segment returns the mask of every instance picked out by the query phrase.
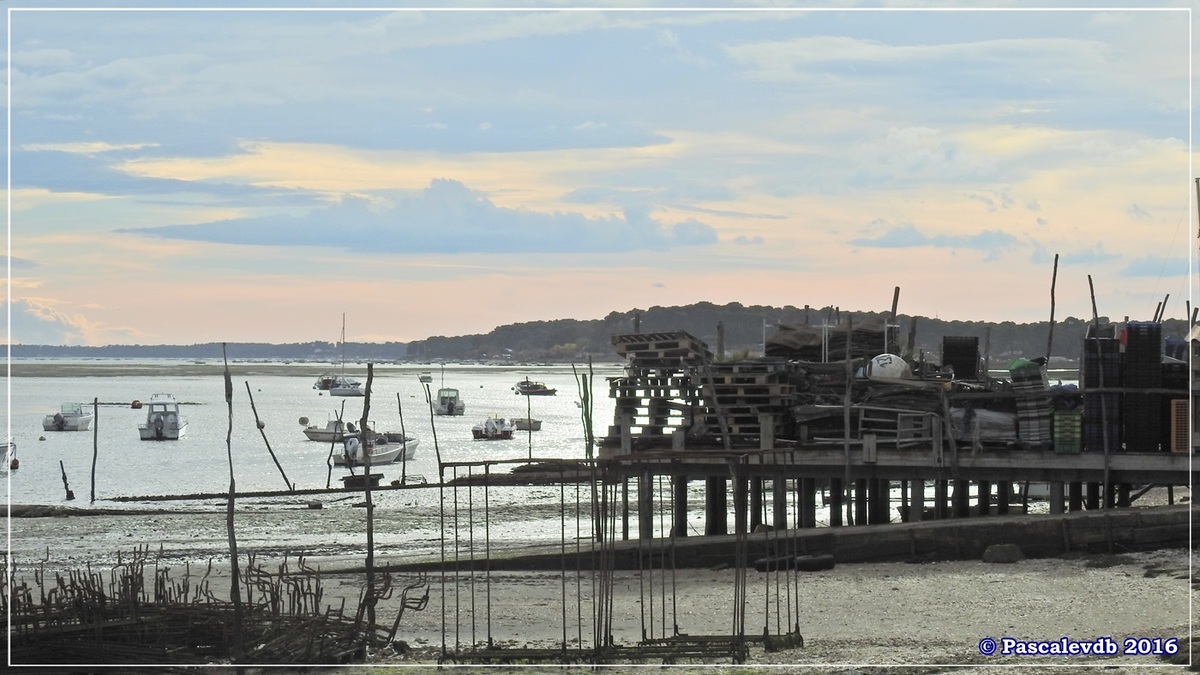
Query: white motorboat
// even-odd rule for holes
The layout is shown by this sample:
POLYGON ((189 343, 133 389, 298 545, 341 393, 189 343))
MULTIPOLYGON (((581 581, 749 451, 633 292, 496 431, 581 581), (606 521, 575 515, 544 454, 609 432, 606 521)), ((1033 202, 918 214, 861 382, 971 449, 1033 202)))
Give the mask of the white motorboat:
POLYGON ((541 430, 542 420, 531 418, 513 418, 510 422, 514 430, 521 431, 537 431, 541 430))
POLYGON ((141 440, 178 440, 186 434, 187 421, 179 414, 179 404, 171 394, 154 394, 149 402, 142 404, 147 411, 147 422, 138 426, 141 440))
POLYGON ((421 371, 419 374, 419 381, 423 383, 432 383, 432 375, 430 371, 421 371))
MULTIPOLYGON (((331 418, 323 428, 316 425, 307 425, 304 430, 304 434, 309 440, 327 443, 338 442, 343 442, 346 437, 357 435, 358 429, 354 422, 348 421, 341 421, 331 418)), ((368 431, 374 433, 369 424, 368 431)))
POLYGON ((474 440, 504 440, 511 439, 513 434, 513 427, 501 416, 497 414, 492 414, 481 423, 472 427, 472 432, 474 440))
MULTIPOLYGON (((399 461, 410 461, 414 459, 419 440, 412 437, 395 438, 391 441, 386 435, 375 435, 368 439, 367 448, 372 466, 393 463, 399 461)), ((350 437, 349 442, 345 443, 342 453, 335 453, 333 457, 334 464, 340 466, 360 466, 366 462, 357 438, 350 437)))
POLYGON ((328 389, 330 396, 364 396, 365 392, 362 388, 361 383, 352 379, 339 376, 335 384, 328 389))
POLYGON ((447 388, 443 387, 438 390, 436 399, 434 402, 434 411, 436 415, 463 415, 465 412, 465 404, 461 401, 458 390, 454 388, 447 388))
POLYGON ((59 412, 46 415, 43 420, 43 430, 48 431, 84 431, 89 430, 94 417, 93 413, 84 409, 81 403, 65 402, 60 405, 59 412))

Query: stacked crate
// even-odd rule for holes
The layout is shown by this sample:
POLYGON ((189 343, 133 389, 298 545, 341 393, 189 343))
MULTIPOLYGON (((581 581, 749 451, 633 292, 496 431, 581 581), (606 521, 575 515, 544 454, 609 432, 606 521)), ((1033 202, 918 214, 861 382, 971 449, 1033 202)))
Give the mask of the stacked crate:
POLYGON ((1050 445, 1052 438, 1053 406, 1044 369, 1036 363, 1023 360, 1010 365, 1010 376, 1016 404, 1018 437, 1024 443, 1035 446, 1050 445))
POLYGON ((1107 388, 1119 388, 1121 382, 1120 347, 1118 339, 1106 337, 1085 338, 1081 379, 1084 409, 1083 428, 1083 448, 1089 451, 1104 452, 1106 436, 1110 451, 1120 448, 1121 430, 1121 395, 1117 393, 1090 393, 1088 389, 1107 388))
MULTIPOLYGON (((1162 345, 1161 322, 1131 322, 1126 325, 1126 348, 1122 363, 1122 386, 1126 388, 1159 388, 1162 384, 1162 345)), ((1123 396, 1123 439, 1125 450, 1132 452, 1154 452, 1159 450, 1162 442, 1162 423, 1163 417, 1161 393, 1126 392, 1123 396)))
POLYGON ((1083 414, 1081 410, 1054 411, 1053 419, 1054 451, 1059 454, 1079 454, 1082 449, 1082 424, 1083 414))
POLYGON ((675 431, 686 429, 688 438, 714 445, 721 444, 722 425, 736 446, 758 445, 762 430, 761 414, 771 415, 776 433, 783 430, 796 395, 790 372, 796 367, 783 360, 773 360, 713 363, 711 354, 703 342, 684 332, 614 335, 612 341, 617 353, 630 359, 624 377, 610 378, 610 397, 615 398, 614 422, 602 444, 609 445, 619 442, 623 417, 632 420, 630 432, 639 443, 650 447, 670 444, 675 431))
POLYGON ((725 430, 737 441, 756 441, 761 433, 761 415, 771 415, 777 433, 783 430, 788 411, 795 397, 795 387, 790 383, 789 364, 782 360, 768 361, 715 363, 706 371, 698 371, 694 381, 702 387, 706 409, 703 421, 706 429, 720 433, 722 415, 725 422, 725 430))
POLYGON ((614 424, 609 427, 607 445, 620 441, 622 418, 628 417, 632 420, 631 434, 652 443, 669 444, 671 435, 675 429, 692 426, 700 399, 699 387, 693 382, 692 371, 711 360, 712 354, 701 340, 683 331, 658 333, 617 334, 610 338, 616 353, 629 359, 625 377, 610 378, 610 397, 615 399, 614 424))
POLYGON ((1188 437, 1186 412, 1188 400, 1190 365, 1186 362, 1162 363, 1161 385, 1163 389, 1172 390, 1178 393, 1164 394, 1165 404, 1161 405, 1163 412, 1163 418, 1161 422, 1162 449, 1178 452, 1190 452, 1190 441, 1188 437))

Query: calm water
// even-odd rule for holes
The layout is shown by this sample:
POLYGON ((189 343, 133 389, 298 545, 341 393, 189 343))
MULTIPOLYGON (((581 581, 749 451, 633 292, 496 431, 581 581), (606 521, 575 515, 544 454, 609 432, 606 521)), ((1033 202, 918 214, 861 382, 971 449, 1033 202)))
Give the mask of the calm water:
MULTIPOLYGON (((90 506, 93 432, 45 432, 40 423, 64 401, 100 402, 96 439, 95 491, 97 507, 182 509, 211 508, 224 499, 197 501, 115 502, 112 498, 228 492, 229 482, 226 439, 229 422, 222 375, 174 375, 190 362, 175 362, 176 369, 155 360, 158 370, 131 361, 129 372, 152 372, 157 374, 125 375, 120 367, 103 376, 15 377, 11 379, 11 437, 17 442, 21 468, 5 475, 11 504, 90 506), (145 411, 129 408, 130 400, 148 401, 154 393, 170 393, 183 403, 182 414, 189 422, 186 437, 179 441, 149 442, 139 440, 137 426, 145 421, 145 411), (76 499, 66 501, 62 470, 76 499)), ((438 454, 443 462, 472 462, 489 460, 583 458, 586 452, 575 376, 569 366, 495 367, 461 365, 439 370, 425 366, 376 366, 369 417, 377 430, 400 430, 402 409, 405 432, 421 441, 414 458, 403 470, 438 482, 438 454), (541 432, 516 432, 510 441, 474 441, 470 429, 491 413, 544 420, 541 432), (432 391, 443 385, 458 388, 467 407, 465 416, 431 416, 417 373, 432 370, 432 391), (527 377, 558 389, 557 396, 526 397, 513 394, 512 385, 527 377)), ((320 364, 274 364, 272 374, 234 378, 232 445, 234 475, 238 491, 283 491, 289 483, 301 490, 340 486, 347 469, 327 466, 330 444, 306 440, 300 417, 320 426, 344 408, 343 419, 358 421, 362 415, 363 398, 330 397, 312 388, 313 380, 331 367, 320 364), (247 383, 270 446, 287 476, 286 483, 255 424, 247 383)), ((515 541, 556 540, 565 525, 573 529, 576 500, 582 499, 585 514, 588 492, 571 486, 492 487, 487 493, 489 522, 515 541)), ((439 494, 438 489, 376 492, 376 506, 398 520, 391 525, 398 541, 432 550, 437 544, 437 514, 467 507, 465 500, 481 500, 480 491, 439 494)), ((593 391, 595 434, 602 437, 613 420, 614 401, 608 397, 606 377, 620 375, 619 366, 596 367, 593 391)), ((689 527, 703 527, 704 482, 689 483, 689 527)), ((350 496, 321 495, 327 508, 357 511, 350 496)), ((385 484, 401 477, 400 464, 375 467, 385 484)), ((478 523, 450 526, 457 536, 473 537, 478 523)), ((670 503, 670 481, 655 487, 663 506, 670 503)), ((818 502, 817 523, 828 524, 828 510, 818 502)), ((264 509, 281 508, 280 499, 260 501, 264 509)), ((310 536, 298 519, 293 537, 310 536)), ((656 534, 666 533, 669 522, 655 523, 656 534)), ((493 465, 492 472, 506 472, 510 465, 493 465)), ((587 522, 578 535, 588 536, 587 522)), ((637 517, 630 524, 636 537, 637 517)), ((632 484, 629 498, 637 503, 632 484)))
MULTIPOLYGON (((13 377, 11 381, 11 436, 17 444, 21 468, 9 476, 9 494, 12 504, 64 504, 63 469, 79 506, 89 503, 94 441, 96 447, 95 480, 96 506, 119 506, 112 497, 226 492, 230 483, 226 439, 229 421, 222 377, 164 375, 81 377, 13 377), (150 442, 139 440, 137 426, 145 421, 145 411, 129 408, 131 400, 148 401, 154 393, 169 393, 182 403, 181 414, 188 422, 186 437, 178 441, 150 442), (62 401, 91 403, 100 400, 95 439, 92 432, 44 432, 42 418, 56 411, 62 401)), ((427 366, 376 366, 369 417, 377 430, 401 430, 401 412, 405 431, 420 440, 416 455, 404 470, 436 483, 438 453, 444 463, 521 458, 581 458, 586 455, 575 376, 569 367, 522 367, 448 366, 444 373, 445 386, 458 388, 467 408, 465 416, 434 416, 437 444, 423 388, 416 375, 423 370, 433 370, 433 393, 444 382, 442 373, 427 366), (542 431, 516 432, 512 441, 473 441, 470 429, 492 412, 508 418, 528 416, 543 420, 542 431), (511 386, 527 376, 559 390, 556 396, 527 397, 514 394, 511 386)), ((292 364, 288 374, 234 378, 232 441, 233 469, 238 491, 285 490, 289 482, 299 489, 324 488, 330 480, 327 462, 330 444, 306 440, 300 418, 321 426, 338 414, 357 423, 364 409, 362 397, 331 397, 312 388, 313 380, 330 367, 319 364, 292 364), (285 483, 255 423, 251 394, 267 439, 287 478, 285 483)), ((595 370, 594 427, 601 436, 612 421, 613 407, 604 377, 620 372, 611 366, 595 370)), ((399 463, 375 468, 388 482, 401 476, 399 463)), ((335 466, 331 484, 338 487, 346 469, 335 466)), ((492 471, 508 471, 502 464, 492 471)))

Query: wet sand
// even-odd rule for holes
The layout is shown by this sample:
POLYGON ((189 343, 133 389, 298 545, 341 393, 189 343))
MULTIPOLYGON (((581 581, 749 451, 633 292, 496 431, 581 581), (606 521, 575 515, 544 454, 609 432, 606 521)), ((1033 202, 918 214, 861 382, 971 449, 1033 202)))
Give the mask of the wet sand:
MULTIPOLYGON (((1121 673, 1128 665, 1164 663, 1154 656, 982 656, 978 646, 983 637, 1029 640, 1092 640, 1100 636, 1162 638, 1189 636, 1189 599, 1194 586, 1188 550, 1169 549, 1139 553, 1066 556, 995 565, 978 561, 840 564, 832 570, 798 574, 793 587, 778 588, 778 575, 747 572, 745 629, 748 636, 785 633, 790 622, 798 625, 806 646, 769 654, 757 643, 751 646, 748 665, 794 665, 769 672, 863 672, 858 666, 871 666, 870 672, 933 672, 938 668, 902 669, 920 664, 955 664, 954 673, 998 672, 988 666, 1029 667, 1041 672, 1079 673, 1083 664, 1121 673)), ((443 648, 453 652, 488 640, 505 647, 559 648, 563 641, 563 615, 567 615, 566 647, 592 646, 592 581, 589 574, 505 571, 446 580, 430 575, 430 599, 423 611, 406 610, 397 636, 411 648, 409 654, 379 653, 365 666, 339 668, 338 673, 380 673, 378 666, 433 666, 443 648)), ((10 519, 13 559, 19 574, 28 574, 36 564, 61 569, 111 565, 117 553, 141 545, 164 549, 158 564, 180 574, 186 561, 215 560, 214 589, 229 588, 223 505, 214 503, 190 512, 143 510, 134 513, 10 519)), ((678 569, 674 573, 615 571, 612 597, 613 639, 631 649, 649 629, 650 637, 679 633, 728 637, 734 622, 734 569, 678 569)), ((237 520, 240 551, 254 551, 265 568, 302 553, 322 569, 325 604, 355 606, 365 586, 365 574, 342 571, 363 562, 363 534, 353 512, 311 511, 300 504, 240 504, 237 520)), ((398 592, 378 605, 378 622, 390 625, 400 608, 398 592)), ((377 565, 404 560, 405 551, 383 547, 374 558, 377 565)), ((691 667, 732 665, 726 656, 691 661, 691 667)), ((414 573, 394 575, 397 586, 414 581, 414 573)), ((619 665, 608 671, 640 671, 636 666, 619 665)), ((644 663, 658 668, 660 659, 644 663)))

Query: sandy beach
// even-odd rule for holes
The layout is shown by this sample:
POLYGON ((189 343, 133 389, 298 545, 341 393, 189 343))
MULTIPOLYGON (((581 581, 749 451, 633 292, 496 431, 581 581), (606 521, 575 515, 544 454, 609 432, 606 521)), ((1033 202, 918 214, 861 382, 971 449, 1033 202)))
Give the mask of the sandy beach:
MULTIPOLYGON (((977 561, 839 564, 832 570, 781 576, 750 571, 746 572, 745 635, 785 634, 791 621, 804 637, 804 647, 769 653, 759 641, 751 643, 746 666, 772 666, 771 672, 992 672, 1004 665, 1008 672, 1079 672, 1082 665, 1120 671, 1132 666, 1164 664, 1159 656, 1075 656, 981 655, 981 639, 1092 641, 1108 635, 1121 647, 1125 638, 1186 638, 1189 634, 1190 599, 1194 584, 1187 549, 1166 549, 1122 554, 1078 554, 1000 564, 977 561)), ((503 572, 441 578, 429 574, 429 601, 421 611, 405 610, 396 636, 410 648, 404 654, 385 648, 362 666, 337 668, 338 673, 381 672, 380 667, 426 667, 436 664, 442 651, 469 653, 472 644, 545 649, 593 647, 593 577, 588 572, 503 572)), ((20 577, 36 564, 51 569, 109 565, 116 550, 164 541, 160 565, 181 574, 184 563, 205 556, 215 560, 214 590, 228 589, 228 564, 219 533, 220 512, 11 518, 13 557, 20 577)), ((615 570, 612 588, 612 640, 632 653, 642 636, 730 636, 734 622, 734 569, 615 570)), ((343 571, 362 560, 351 543, 309 551, 309 564, 321 567, 325 603, 355 606, 365 585, 364 574, 343 571)), ((286 517, 307 512, 271 509, 240 517, 246 524, 243 551, 254 550, 266 569, 283 559, 284 546, 269 547, 275 514, 286 517)), ((391 626, 400 608, 399 592, 379 603, 376 621, 391 626)), ((674 664, 699 669, 734 665, 728 655, 716 654, 674 664)), ((662 658, 614 664, 616 672, 662 666, 662 658)), ((398 587, 416 580, 415 573, 395 573, 393 581, 398 587)), ((483 669, 466 658, 456 666, 466 670, 483 669)), ((394 552, 380 555, 377 564, 397 560, 394 552)), ((551 667, 530 663, 527 673, 551 667)))

